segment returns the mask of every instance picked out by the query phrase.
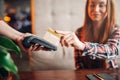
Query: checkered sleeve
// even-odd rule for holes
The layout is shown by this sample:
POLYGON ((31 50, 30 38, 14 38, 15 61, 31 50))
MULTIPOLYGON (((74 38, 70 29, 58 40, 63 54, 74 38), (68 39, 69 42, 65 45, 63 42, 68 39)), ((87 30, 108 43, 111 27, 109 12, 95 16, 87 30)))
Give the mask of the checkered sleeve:
POLYGON ((106 44, 101 44, 88 42, 84 42, 85 44, 85 48, 83 52, 82 56, 89 56, 93 59, 97 58, 104 59, 108 59, 109 63, 111 63, 113 66, 113 62, 114 63, 116 62, 114 61, 116 58, 119 52, 120 46, 120 27, 116 27, 118 28, 115 28, 114 32, 112 34, 108 40, 107 40, 106 44))

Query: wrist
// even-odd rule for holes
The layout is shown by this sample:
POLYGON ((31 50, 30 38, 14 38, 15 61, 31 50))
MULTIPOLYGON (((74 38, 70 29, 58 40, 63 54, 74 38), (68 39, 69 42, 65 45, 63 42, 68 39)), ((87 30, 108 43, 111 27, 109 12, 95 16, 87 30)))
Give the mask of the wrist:
POLYGON ((81 48, 82 52, 85 48, 85 44, 81 42, 81 46, 82 46, 81 48))
POLYGON ((80 42, 78 46, 78 48, 75 48, 82 51, 85 49, 85 44, 82 42, 80 42))
POLYGON ((23 40, 25 34, 23 33, 18 33, 20 34, 16 34, 14 41, 19 42, 17 41, 23 40))

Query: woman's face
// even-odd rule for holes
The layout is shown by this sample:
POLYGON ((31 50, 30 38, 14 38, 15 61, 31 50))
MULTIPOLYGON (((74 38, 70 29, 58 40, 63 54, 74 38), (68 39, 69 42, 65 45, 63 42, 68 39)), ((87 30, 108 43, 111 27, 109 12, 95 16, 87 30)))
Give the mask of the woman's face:
POLYGON ((94 21, 102 21, 106 18, 107 14, 107 0, 89 0, 88 7, 88 14, 91 20, 94 21))

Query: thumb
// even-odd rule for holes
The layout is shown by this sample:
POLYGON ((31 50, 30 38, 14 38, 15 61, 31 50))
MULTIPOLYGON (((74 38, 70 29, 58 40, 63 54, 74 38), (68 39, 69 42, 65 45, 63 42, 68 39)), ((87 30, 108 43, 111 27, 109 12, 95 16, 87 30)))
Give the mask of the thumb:
POLYGON ((65 31, 55 30, 55 33, 63 35, 70 33, 70 31, 65 31))

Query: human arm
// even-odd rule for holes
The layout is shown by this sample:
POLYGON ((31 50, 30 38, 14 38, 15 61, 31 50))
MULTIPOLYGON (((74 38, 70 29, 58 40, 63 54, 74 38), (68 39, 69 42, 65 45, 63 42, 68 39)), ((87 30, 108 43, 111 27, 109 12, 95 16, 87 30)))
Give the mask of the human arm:
POLYGON ((120 27, 116 27, 114 31, 111 36, 110 36, 105 44, 101 44, 95 43, 85 42, 84 45, 85 43, 85 48, 83 52, 83 56, 89 55, 89 56, 106 59, 107 57, 107 59, 114 58, 118 55, 120 46, 120 27))
POLYGON ((110 37, 109 37, 108 41, 104 44, 95 43, 87 42, 82 42, 77 38, 73 32, 64 31, 60 32, 62 31, 57 31, 57 33, 59 33, 63 35, 63 37, 61 39, 61 44, 65 46, 72 46, 79 50, 83 52, 82 55, 83 56, 89 56, 93 58, 97 58, 108 59, 116 57, 118 54, 120 42, 120 28, 118 27, 116 27, 114 31, 110 37))
POLYGON ((22 51, 26 52, 35 51, 40 49, 40 47, 36 45, 33 45, 29 48, 25 48, 22 44, 22 40, 27 36, 32 35, 34 34, 26 33, 22 33, 16 30, 11 27, 5 22, 2 20, 0 20, 0 34, 5 36, 13 40, 17 43, 18 43, 18 44, 22 51))
POLYGON ((2 20, 0 20, 0 34, 5 36, 15 41, 21 36, 25 35, 24 34, 16 30, 11 27, 5 22, 2 20))

